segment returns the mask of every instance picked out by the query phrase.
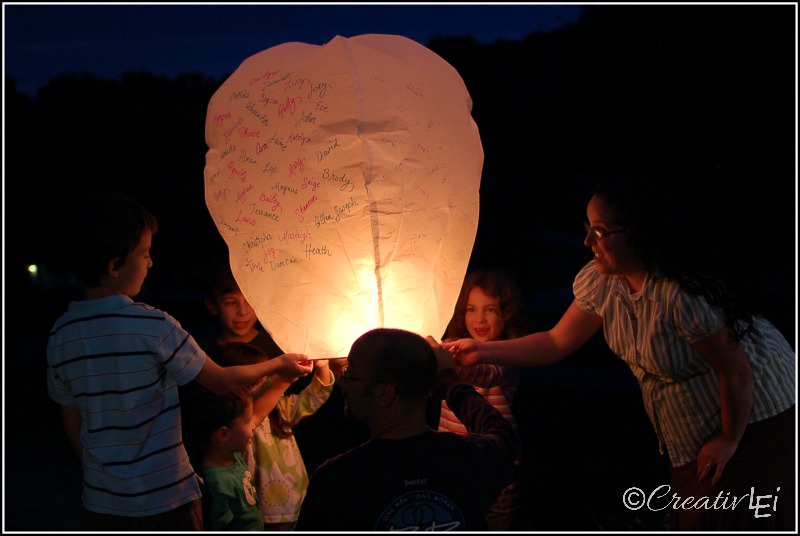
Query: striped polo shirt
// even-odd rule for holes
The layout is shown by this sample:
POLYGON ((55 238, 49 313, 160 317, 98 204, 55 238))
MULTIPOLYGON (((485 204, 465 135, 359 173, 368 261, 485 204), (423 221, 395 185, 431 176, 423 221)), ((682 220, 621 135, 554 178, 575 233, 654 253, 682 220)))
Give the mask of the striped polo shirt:
POLYGON ((122 295, 72 302, 67 311, 55 324, 49 336, 47 355, 48 394, 56 402, 65 406, 77 406, 83 420, 80 435, 83 451, 83 503, 89 511, 121 516, 147 516, 166 512, 200 497, 199 487, 182 442, 181 425, 177 385, 187 383, 197 376, 207 357, 187 332, 169 314, 122 295))
MULTIPOLYGON (((577 305, 583 310, 602 317, 605 339, 608 345, 630 368, 640 384, 645 409, 659 439, 661 450, 665 445, 673 466, 680 466, 695 460, 700 449, 710 438, 721 433, 721 413, 719 397, 719 382, 716 372, 692 345, 708 337, 724 325, 724 315, 720 309, 709 305, 704 298, 683 292, 677 282, 662 278, 655 281, 648 277, 639 293, 630 294, 625 279, 619 276, 604 276, 597 271, 594 261, 590 261, 576 276, 573 288, 577 305)), ((756 422, 776 415, 794 405, 796 379, 794 351, 779 331, 763 318, 755 317, 754 330, 741 341, 750 362, 754 377, 754 400, 749 422, 756 422)))

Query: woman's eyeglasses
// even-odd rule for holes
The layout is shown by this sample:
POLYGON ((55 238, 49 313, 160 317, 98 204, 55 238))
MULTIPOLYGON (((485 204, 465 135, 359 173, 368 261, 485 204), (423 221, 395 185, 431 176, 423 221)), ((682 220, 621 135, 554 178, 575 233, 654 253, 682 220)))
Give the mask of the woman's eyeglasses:
POLYGON ((587 234, 591 234, 596 240, 601 240, 607 236, 612 234, 621 233, 626 231, 626 229, 614 230, 610 231, 606 231, 593 227, 592 228, 588 222, 583 222, 584 228, 587 234))

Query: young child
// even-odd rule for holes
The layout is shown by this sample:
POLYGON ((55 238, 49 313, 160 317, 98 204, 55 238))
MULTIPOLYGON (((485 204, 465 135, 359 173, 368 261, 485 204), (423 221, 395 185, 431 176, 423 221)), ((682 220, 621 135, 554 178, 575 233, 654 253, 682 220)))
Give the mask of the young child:
POLYGON ((312 371, 302 355, 290 354, 252 366, 223 368, 207 357, 194 340, 171 315, 131 298, 139 293, 152 262, 149 251, 157 226, 156 218, 140 204, 120 194, 102 192, 85 195, 74 204, 66 220, 75 243, 70 245, 77 273, 86 283, 83 300, 72 302, 50 332, 47 351, 48 396, 62 406, 63 423, 69 440, 81 459, 83 470, 83 503, 86 509, 86 529, 106 531, 203 530, 199 486, 183 444, 177 385, 194 380, 217 394, 227 393, 256 383, 259 379, 276 371, 293 378, 312 371))
MULTIPOLYGON (((248 458, 248 465, 256 474, 259 502, 266 530, 285 531, 292 530, 308 485, 309 479, 300 449, 292 431, 301 420, 317 411, 327 400, 333 388, 334 378, 328 365, 328 360, 314 360, 314 376, 310 384, 298 394, 282 396, 267 418, 257 424, 248 458)), ((220 357, 220 364, 228 366, 244 366, 269 360, 268 356, 258 348, 244 343, 231 343, 225 346, 220 357)), ((268 393, 284 393, 293 380, 279 375, 272 375, 268 380, 268 393)))
POLYGON ((225 395, 216 395, 204 390, 196 398, 196 411, 203 417, 197 420, 204 425, 204 429, 199 435, 202 446, 202 456, 198 473, 204 481, 203 494, 208 507, 204 509, 204 525, 211 531, 262 531, 264 526, 256 499, 256 493, 251 474, 242 456, 252 438, 254 425, 253 399, 246 393, 237 393, 225 395))
POLYGON ((217 318, 219 326, 218 332, 211 338, 202 340, 201 345, 211 358, 217 358, 220 354, 222 347, 229 343, 238 342, 251 344, 263 350, 270 358, 279 356, 284 353, 267 331, 261 328, 254 309, 244 296, 232 273, 228 259, 220 259, 215 268, 205 296, 205 305, 209 312, 217 318))
MULTIPOLYGON (((481 341, 512 339, 527 334, 527 320, 521 292, 515 280, 501 269, 476 270, 468 274, 463 284, 453 315, 446 332, 446 341, 469 337, 481 341)), ((483 364, 470 367, 454 367, 460 378, 469 383, 516 428, 516 423, 512 410, 513 398, 519 383, 519 369, 483 364)), ((520 447, 513 477, 486 515, 487 530, 505 532, 519 530, 523 516, 524 485, 520 447)), ((448 431, 466 435, 467 429, 444 400, 442 400, 438 427, 440 431, 448 431)))
POLYGON ((276 389, 265 390, 254 402, 250 389, 226 395, 216 395, 197 385, 187 390, 184 414, 186 418, 186 434, 200 447, 195 453, 204 492, 204 524, 211 531, 264 531, 264 525, 251 472, 243 456, 249 447, 255 428, 275 406, 282 393, 276 389))
MULTIPOLYGON (((205 307, 218 320, 218 327, 212 336, 199 340, 201 346, 213 359, 218 359, 224 346, 230 343, 247 343, 259 348, 270 358, 284 353, 263 325, 259 324, 255 311, 243 294, 233 275, 228 257, 223 255, 214 265, 206 288, 205 307)), ((292 426, 292 434, 303 455, 305 469, 310 474, 320 463, 370 439, 368 430, 362 423, 346 418, 344 411, 344 402, 338 383, 334 383, 333 389, 325 403, 316 411, 302 419, 296 426, 292 426)), ((289 385, 286 395, 300 394, 313 380, 313 374, 298 379, 289 385)), ((336 378, 345 360, 331 360, 328 365, 336 378)))

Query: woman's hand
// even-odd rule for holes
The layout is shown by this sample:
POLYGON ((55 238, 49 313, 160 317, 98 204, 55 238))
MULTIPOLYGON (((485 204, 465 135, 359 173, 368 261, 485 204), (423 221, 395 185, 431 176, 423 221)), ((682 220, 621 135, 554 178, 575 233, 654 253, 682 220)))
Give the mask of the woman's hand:
POLYGON ((721 434, 710 440, 701 448, 697 458, 697 472, 698 480, 703 480, 713 473, 712 486, 719 480, 727 463, 734 454, 745 431, 753 404, 754 380, 753 371, 743 345, 736 341, 729 327, 724 326, 701 341, 693 344, 703 358, 713 367, 717 374, 719 383, 721 434))
POLYGON ((441 346, 447 349, 452 353, 455 364, 461 366, 470 366, 480 363, 481 356, 480 355, 481 343, 475 339, 465 338, 450 342, 442 342, 441 346))
POLYGON ((729 460, 732 458, 738 447, 738 443, 723 439, 720 435, 707 442, 701 449, 697 457, 697 477, 700 482, 713 474, 711 485, 715 485, 720 479, 729 460))

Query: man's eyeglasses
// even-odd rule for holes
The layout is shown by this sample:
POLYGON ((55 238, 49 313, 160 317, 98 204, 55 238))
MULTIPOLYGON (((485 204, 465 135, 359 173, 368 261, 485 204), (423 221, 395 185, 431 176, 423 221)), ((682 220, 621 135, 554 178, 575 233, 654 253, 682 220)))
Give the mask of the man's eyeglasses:
POLYGON ((366 382, 369 379, 359 377, 354 375, 350 372, 349 365, 342 366, 342 371, 340 376, 341 382, 346 383, 352 381, 362 381, 366 382))
POLYGON ((621 233, 626 231, 626 229, 614 230, 610 231, 606 231, 593 227, 592 228, 588 222, 582 222, 586 233, 589 234, 597 240, 601 240, 607 236, 612 234, 621 233))
MULTIPOLYGON (((342 373, 339 377, 343 384, 350 382, 372 382, 373 387, 377 384, 381 383, 385 385, 392 384, 395 393, 401 395, 406 394, 395 386, 392 382, 388 382, 381 380, 371 380, 368 378, 362 378, 358 376, 354 376, 350 371, 350 365, 346 365, 342 367, 342 373)), ((368 393, 366 392, 361 394, 370 394, 374 393, 374 389, 368 393)))

